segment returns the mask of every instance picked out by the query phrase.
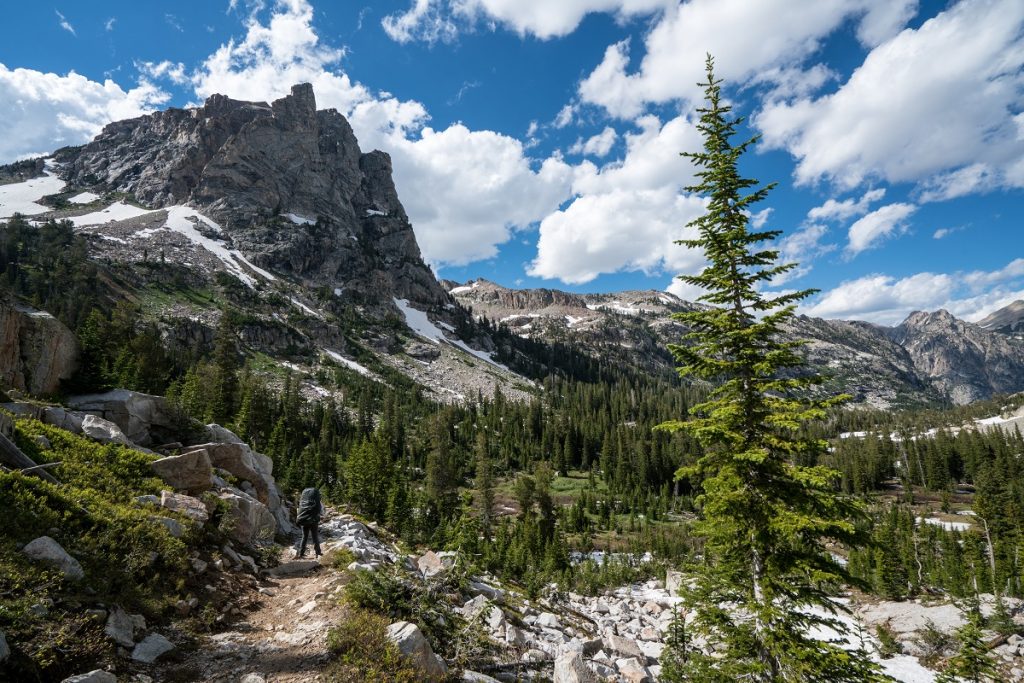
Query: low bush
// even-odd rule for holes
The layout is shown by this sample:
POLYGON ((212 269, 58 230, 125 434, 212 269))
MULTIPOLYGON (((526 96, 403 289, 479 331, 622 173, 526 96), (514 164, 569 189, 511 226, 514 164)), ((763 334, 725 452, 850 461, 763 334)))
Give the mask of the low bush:
POLYGON ((334 683, 390 682, 399 683, 413 683, 424 680, 419 673, 387 637, 388 619, 380 614, 350 604, 343 619, 328 633, 328 647, 336 657, 323 672, 325 680, 334 683))

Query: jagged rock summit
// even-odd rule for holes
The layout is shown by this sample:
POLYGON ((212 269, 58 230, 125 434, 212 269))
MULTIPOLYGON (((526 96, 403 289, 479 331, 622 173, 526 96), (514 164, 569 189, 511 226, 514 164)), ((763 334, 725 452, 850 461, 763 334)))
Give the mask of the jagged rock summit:
POLYGON ((382 151, 362 153, 348 120, 334 109, 318 110, 311 84, 293 85, 290 94, 269 104, 234 100, 220 94, 209 97, 203 106, 192 109, 170 109, 107 125, 96 139, 83 147, 60 150, 55 156, 60 177, 74 187, 98 193, 123 192, 152 209, 189 205, 217 223, 230 243, 260 267, 298 278, 303 284, 350 291, 354 297, 388 290, 398 297, 431 305, 447 300, 445 293, 423 261, 410 223, 394 187, 390 157, 382 151))

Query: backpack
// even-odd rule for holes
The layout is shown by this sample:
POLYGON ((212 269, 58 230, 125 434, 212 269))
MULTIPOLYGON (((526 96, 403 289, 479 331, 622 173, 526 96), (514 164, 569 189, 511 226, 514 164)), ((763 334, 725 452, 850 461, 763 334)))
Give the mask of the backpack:
POLYGON ((319 489, 310 487, 302 491, 296 520, 300 524, 314 524, 319 522, 321 503, 321 499, 319 489))

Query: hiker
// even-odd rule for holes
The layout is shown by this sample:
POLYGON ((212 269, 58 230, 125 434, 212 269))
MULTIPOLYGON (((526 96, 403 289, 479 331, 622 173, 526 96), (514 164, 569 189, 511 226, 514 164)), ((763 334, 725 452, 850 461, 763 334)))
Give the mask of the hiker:
POLYGON ((312 537, 316 557, 320 557, 322 553, 320 545, 318 527, 323 508, 319 490, 313 486, 302 490, 296 520, 303 530, 301 545, 297 555, 298 559, 304 557, 305 552, 309 538, 312 537))

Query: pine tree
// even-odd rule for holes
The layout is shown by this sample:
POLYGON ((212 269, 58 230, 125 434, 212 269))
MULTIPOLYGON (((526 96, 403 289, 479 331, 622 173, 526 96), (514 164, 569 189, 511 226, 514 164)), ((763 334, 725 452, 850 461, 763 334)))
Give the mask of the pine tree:
POLYGON ((959 643, 959 652, 947 662, 946 667, 936 679, 936 683, 958 683, 962 681, 972 683, 980 683, 999 680, 999 675, 982 633, 982 616, 976 604, 967 612, 967 622, 957 630, 957 639, 959 643))
POLYGON ((827 409, 844 397, 820 401, 802 397, 819 378, 795 371, 801 364, 796 343, 780 340, 783 327, 793 316, 796 303, 813 293, 806 290, 768 297, 759 289, 796 265, 776 265, 778 253, 762 245, 778 236, 778 231, 751 232, 748 228, 750 209, 773 188, 740 176, 737 162, 757 138, 733 146, 730 141, 742 119, 731 118, 708 55, 705 88, 708 105, 698 110, 704 150, 686 154, 697 168, 698 185, 686 189, 708 197, 707 212, 689 224, 699 230, 699 239, 680 240, 685 247, 703 249, 709 264, 699 275, 680 275, 680 279, 707 292, 699 299, 710 306, 675 316, 691 329, 681 344, 670 345, 681 374, 717 383, 706 402, 693 406, 689 419, 663 423, 662 429, 687 431, 703 448, 695 464, 678 472, 704 489, 697 500, 702 512, 694 531, 705 538, 703 558, 692 584, 680 591, 692 619, 689 634, 705 641, 715 654, 696 647, 674 655, 675 675, 684 680, 719 681, 862 681, 882 678, 864 651, 846 651, 837 643, 813 639, 809 634, 815 627, 828 626, 843 634, 847 629, 831 614, 840 608, 830 598, 833 589, 851 578, 826 550, 826 542, 862 543, 854 521, 864 513, 862 507, 836 493, 840 473, 824 467, 807 465, 826 449, 824 442, 801 435, 800 426, 825 417, 827 409))
POLYGON ((475 481, 477 505, 479 509, 480 526, 484 536, 485 540, 490 540, 493 520, 493 509, 495 497, 493 470, 488 441, 484 432, 480 432, 477 438, 476 449, 476 466, 475 481))

